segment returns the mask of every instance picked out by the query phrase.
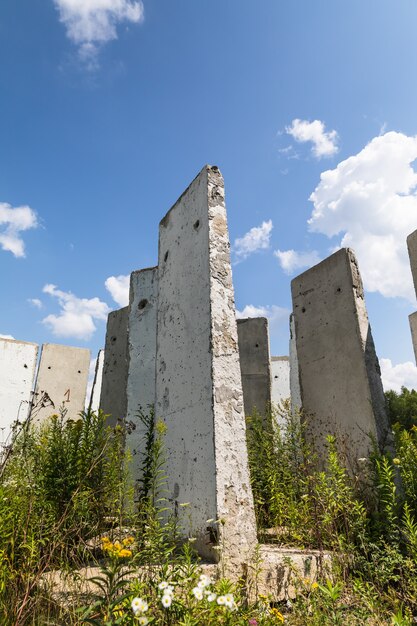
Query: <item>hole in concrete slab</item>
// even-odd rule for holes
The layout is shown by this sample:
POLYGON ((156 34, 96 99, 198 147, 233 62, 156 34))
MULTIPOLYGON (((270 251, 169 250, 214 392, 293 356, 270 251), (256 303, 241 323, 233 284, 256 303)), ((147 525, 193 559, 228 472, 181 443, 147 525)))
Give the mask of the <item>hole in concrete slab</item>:
POLYGON ((28 368, 27 364, 24 364, 24 368, 28 369, 26 368, 28 368))
POLYGON ((274 378, 277 379, 278 379, 278 376, 276 374, 274 378))
POLYGON ((48 370, 52 369, 51 368, 51 366, 48 366, 48 370))
POLYGON ((301 309, 303 313, 306 311, 305 307, 301 307, 303 308, 301 309))
POLYGON ((198 220, 194 223, 193 227, 195 230, 199 230, 198 229, 200 225, 200 221, 198 220))
POLYGON ((339 293, 341 292, 341 288, 339 286, 336 291, 339 293))
POLYGON ((81 370, 78 370, 79 375, 81 372, 81 370))
POLYGON ((259 346, 258 342, 257 344, 256 342, 255 347, 258 348, 259 346))
POLYGON ((142 299, 139 303, 138 305, 138 309, 141 310, 143 310, 146 306, 148 302, 146 299, 142 299))
POLYGON ((168 258, 169 254, 169 250, 168 252, 167 250, 164 256, 164 262, 166 262, 168 258))
POLYGON ((116 336, 112 336, 111 338, 111 342, 114 343, 116 340, 117 339, 116 336))

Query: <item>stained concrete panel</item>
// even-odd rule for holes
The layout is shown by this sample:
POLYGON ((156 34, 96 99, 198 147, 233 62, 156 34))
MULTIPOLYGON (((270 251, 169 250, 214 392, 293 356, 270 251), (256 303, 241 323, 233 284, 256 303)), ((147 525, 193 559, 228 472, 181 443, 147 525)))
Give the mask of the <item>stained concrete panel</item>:
POLYGON ((410 263, 411 271, 413 279, 414 287, 417 295, 417 229, 407 236, 407 244, 410 263))
POLYGON ((271 397, 274 405, 278 405, 283 401, 290 399, 290 364, 288 356, 271 356, 271 370, 272 390, 271 397))
POLYGON ((36 381, 31 420, 37 422, 42 422, 53 414, 57 414, 62 406, 66 410, 65 419, 78 420, 80 412, 84 411, 90 360, 90 350, 83 348, 78 348, 54 344, 43 344, 36 381))
POLYGON ((8 440, 12 426, 17 421, 24 422, 28 415, 35 374, 38 352, 38 348, 36 344, 0 338, 0 442, 8 440))
POLYGON ((109 425, 115 425, 118 419, 125 418, 127 410, 127 396, 126 389, 127 385, 128 363, 128 307, 123 308, 112 312, 108 315, 106 334, 103 371, 100 401, 100 409, 109 416, 108 421, 109 425))
POLYGON ((301 396, 297 350, 296 343, 295 328, 294 315, 290 314, 290 340, 289 344, 290 376, 290 386, 291 408, 292 412, 295 414, 300 411, 302 405, 301 396))
POLYGON ((409 321, 412 338, 412 340, 414 352, 416 363, 417 365, 417 312, 415 312, 410 315, 409 316, 409 321))
POLYGON ((342 249, 294 279, 291 284, 302 403, 304 411, 310 416, 307 421, 307 436, 323 451, 323 439, 329 432, 336 435, 350 462, 354 464, 358 458, 368 456, 371 446, 370 434, 382 448, 391 441, 379 367, 365 305, 363 288, 358 266, 354 253, 349 249, 342 249))
POLYGON ((197 539, 197 548, 205 558, 217 560, 220 552, 214 549, 219 540, 224 546, 228 567, 235 568, 245 560, 256 541, 256 529, 247 458, 245 425, 236 322, 225 205, 223 179, 217 167, 206 166, 160 223, 159 240, 159 287, 157 331, 156 392, 156 412, 167 424, 166 455, 167 497, 177 512, 183 527, 197 539), (184 509, 178 505, 187 502, 191 505, 184 509), (212 520, 225 519, 225 526, 212 520))
POLYGON ((269 411, 271 404, 271 376, 269 342, 268 323, 267 318, 261 317, 257 318, 237 319, 238 340, 245 415, 252 416, 255 412, 264 417, 269 411))
POLYGON ((100 397, 101 393, 102 379, 104 363, 104 349, 98 351, 95 367, 95 372, 91 392, 89 403, 89 409, 96 412, 98 411, 100 404, 100 397))
POLYGON ((140 469, 143 462, 145 428, 139 416, 140 411, 147 415, 155 407, 155 371, 156 349, 156 331, 158 296, 158 268, 154 267, 133 272, 130 277, 130 296, 128 326, 128 367, 127 390, 127 428, 126 444, 132 455, 132 475, 137 482, 141 477, 140 469))

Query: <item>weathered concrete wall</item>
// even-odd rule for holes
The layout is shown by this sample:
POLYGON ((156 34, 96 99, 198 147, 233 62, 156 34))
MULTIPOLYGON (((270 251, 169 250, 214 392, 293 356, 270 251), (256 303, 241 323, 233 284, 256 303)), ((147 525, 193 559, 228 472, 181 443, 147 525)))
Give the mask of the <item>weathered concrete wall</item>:
POLYGON ((159 238, 159 292, 156 377, 156 413, 162 417, 167 426, 167 497, 177 510, 181 522, 197 540, 197 547, 203 556, 216 560, 220 557, 215 544, 220 540, 225 548, 227 567, 236 569, 248 556, 256 541, 256 529, 247 458, 245 426, 236 323, 223 180, 218 168, 206 166, 200 173, 161 222, 159 238), (190 508, 183 509, 179 504, 190 502, 190 508), (209 520, 225 520, 224 526, 209 520))
POLYGON ((294 279, 291 284, 295 325, 296 342, 303 409, 311 416, 308 420, 307 434, 321 450, 325 433, 335 433, 352 464, 359 458, 368 456, 371 445, 370 433, 383 448, 390 436, 378 361, 375 351, 365 305, 362 283, 355 255, 351 249, 342 249, 294 279))
POLYGON ((411 333, 414 352, 416 362, 417 364, 417 312, 415 312, 410 315, 409 316, 409 321, 411 333))
POLYGON ((155 371, 156 349, 156 332, 158 297, 158 268, 154 267, 133 272, 130 277, 130 296, 128 326, 128 367, 127 390, 127 429, 126 444, 132 455, 132 474, 135 480, 140 479, 141 475, 140 469, 143 462, 144 440, 146 429, 139 416, 139 410, 148 415, 155 405, 155 371))
POLYGON ((417 295, 417 229, 407 236, 407 244, 410 263, 411 271, 413 279, 415 291, 417 295))
POLYGON ((264 418, 271 406, 271 376, 269 342, 268 321, 265 317, 240 319, 237 320, 238 340, 245 415, 250 416, 256 411, 264 418))
POLYGON ((89 409, 93 411, 98 411, 100 404, 100 398, 102 382, 103 371, 104 363, 104 350, 99 350, 96 361, 95 372, 91 393, 89 404, 89 409))
POLYGON ((17 420, 21 423, 27 418, 35 374, 38 352, 38 348, 36 344, 0 338, 0 441, 5 441, 9 435, 13 424, 17 420))
POLYGON ((291 392, 290 391, 290 364, 288 356, 271 356, 271 363, 272 391, 271 396, 273 404, 277 405, 284 400, 290 399, 291 392))
POLYGON ((115 425, 117 420, 126 416, 127 408, 127 395, 126 391, 127 385, 128 363, 128 307, 123 308, 112 312, 108 315, 106 334, 103 371, 100 401, 100 408, 105 414, 109 415, 108 422, 111 425, 115 425))
POLYGON ((54 344, 43 344, 36 381, 31 420, 37 422, 41 422, 53 414, 57 414, 62 406, 66 409, 65 418, 75 420, 79 418, 79 413, 84 410, 89 369, 90 357, 90 350, 82 348, 77 348, 54 344))
POLYGON ((301 399, 301 395, 299 373, 299 368, 296 343, 295 328, 294 316, 293 312, 290 316, 290 340, 289 345, 290 377, 290 386, 291 408, 294 413, 298 412, 301 408, 302 404, 301 399))

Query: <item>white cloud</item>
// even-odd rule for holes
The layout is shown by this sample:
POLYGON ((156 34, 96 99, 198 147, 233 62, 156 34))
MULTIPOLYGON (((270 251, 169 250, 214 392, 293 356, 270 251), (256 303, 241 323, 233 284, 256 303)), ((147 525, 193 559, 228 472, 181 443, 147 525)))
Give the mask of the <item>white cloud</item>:
POLYGON ((60 311, 58 315, 49 315, 41 321, 51 330, 54 335, 61 337, 71 337, 79 339, 89 340, 96 329, 95 320, 101 320, 105 321, 110 310, 107 304, 101 301, 97 297, 89 299, 80 298, 69 292, 64 292, 58 289, 55 285, 48 284, 43 287, 43 292, 50 295, 58 300, 60 307, 60 311))
POLYGON ((0 338, 5 339, 9 339, 13 340, 14 338, 13 336, 4 334, 0 334, 0 338))
POLYGON ((393 365, 391 360, 387 358, 382 358, 378 361, 380 362, 382 383, 385 391, 392 390, 400 393, 402 385, 410 389, 413 389, 417 390, 417 367, 411 362, 407 362, 393 365))
POLYGON ((274 254, 277 258, 283 270, 288 274, 292 274, 294 271, 310 267, 316 264, 321 260, 317 251, 305 252, 298 252, 292 249, 284 251, 278 250, 274 251, 274 254))
POLYGON ((286 132, 294 138, 299 143, 309 142, 313 143, 312 152, 316 158, 320 158, 324 156, 332 156, 338 152, 338 144, 337 146, 338 136, 335 130, 326 132, 324 123, 318 119, 311 122, 306 120, 294 119, 289 127, 286 127, 286 132))
POLYGON ((268 318, 271 326, 276 326, 284 323, 288 325, 288 321, 290 313, 288 309, 276 305, 256 306, 250 304, 245 306, 241 311, 236 310, 236 318, 239 319, 245 318, 264 317, 268 318))
POLYGON ((242 238, 237 238, 234 243, 233 250, 237 257, 237 258, 242 260, 246 258, 251 254, 259 250, 268 249, 270 244, 270 237, 273 226, 272 220, 262 222, 261 226, 251 228, 242 238))
POLYGON ((13 207, 9 204, 0 202, 0 245, 3 250, 12 252, 15 257, 25 257, 25 248, 23 240, 20 233, 30 229, 36 228, 38 224, 37 216, 34 210, 27 206, 13 207))
POLYGON ((65 25, 68 38, 79 47, 79 53, 81 60, 85 62, 90 69, 94 69, 97 65, 97 56, 100 46, 112 40, 117 39, 117 25, 123 22, 138 23, 142 21, 144 16, 144 9, 142 0, 53 0, 58 10, 60 21, 65 25))
POLYGON ((412 166, 413 161, 417 158, 417 137, 410 137, 398 132, 389 132, 371 140, 359 153, 339 163, 335 169, 326 171, 321 174, 320 182, 310 197, 314 207, 309 223, 310 230, 331 237, 342 235, 337 245, 354 248, 358 258, 365 288, 370 291, 378 292, 387 297, 404 297, 414 302, 415 296, 413 289, 406 244, 406 236, 417 228, 417 175, 412 166))
POLYGON ((43 305, 42 304, 41 300, 37 298, 29 298, 28 301, 30 304, 36 308, 41 309, 43 305))
POLYGON ((127 306, 129 303, 129 295, 130 275, 121 275, 117 276, 112 276, 106 279, 105 284, 106 289, 109 291, 114 301, 121 307, 127 306))

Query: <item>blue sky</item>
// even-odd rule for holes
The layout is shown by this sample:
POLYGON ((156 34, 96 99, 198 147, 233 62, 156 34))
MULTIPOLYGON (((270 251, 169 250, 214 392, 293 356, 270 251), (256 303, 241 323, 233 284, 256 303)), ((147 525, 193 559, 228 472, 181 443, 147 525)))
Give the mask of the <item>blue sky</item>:
POLYGON ((90 346, 94 355, 104 343, 106 312, 124 303, 127 282, 122 279, 133 270, 156 264, 158 222, 205 163, 218 164, 225 178, 236 300, 238 311, 270 315, 272 353, 287 354, 291 278, 341 245, 350 245, 357 253, 366 289, 367 305, 386 386, 417 386, 417 377, 407 317, 416 307, 404 236, 417 228, 417 178, 412 165, 417 156, 417 6, 414 0, 351 0, 348 4, 331 0, 263 0, 257 3, 242 0, 44 0, 3 0, 0 6, 0 269, 2 289, 0 333, 20 340, 90 346))

